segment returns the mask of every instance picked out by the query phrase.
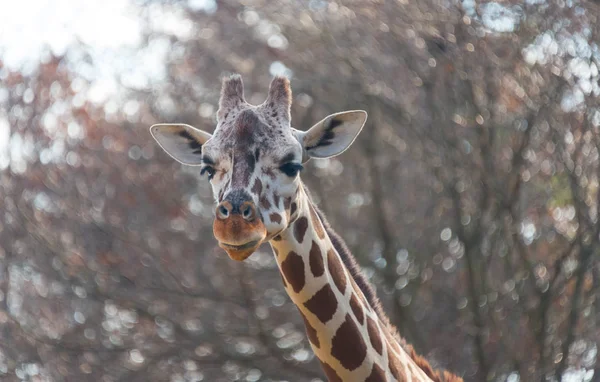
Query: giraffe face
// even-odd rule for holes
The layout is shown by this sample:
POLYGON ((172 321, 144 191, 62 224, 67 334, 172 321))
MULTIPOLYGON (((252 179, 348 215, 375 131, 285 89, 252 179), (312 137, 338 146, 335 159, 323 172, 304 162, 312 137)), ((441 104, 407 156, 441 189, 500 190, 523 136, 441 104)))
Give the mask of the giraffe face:
POLYGON ((273 125, 274 120, 267 118, 269 109, 252 107, 229 113, 229 117, 218 128, 214 135, 203 147, 203 172, 208 173, 217 205, 213 227, 213 232, 220 245, 235 260, 244 260, 262 243, 271 239, 285 229, 290 221, 291 202, 300 186, 299 173, 302 168, 302 147, 294 135, 288 121, 285 129, 278 129, 279 125, 273 125))
POLYGON ((362 111, 353 111, 334 114, 326 118, 304 133, 290 127, 291 90, 288 79, 277 76, 271 84, 267 100, 259 106, 249 105, 244 99, 242 81, 238 75, 224 80, 217 117, 218 123, 213 135, 188 125, 178 124, 159 124, 151 127, 151 133, 163 149, 174 158, 184 164, 201 166, 201 173, 208 176, 217 205, 213 225, 213 233, 220 246, 235 260, 246 260, 261 244, 270 240, 286 229, 294 219, 297 195, 301 184, 299 176, 303 164, 311 157, 326 158, 339 154, 349 146, 360 131, 366 119, 366 113, 362 111))

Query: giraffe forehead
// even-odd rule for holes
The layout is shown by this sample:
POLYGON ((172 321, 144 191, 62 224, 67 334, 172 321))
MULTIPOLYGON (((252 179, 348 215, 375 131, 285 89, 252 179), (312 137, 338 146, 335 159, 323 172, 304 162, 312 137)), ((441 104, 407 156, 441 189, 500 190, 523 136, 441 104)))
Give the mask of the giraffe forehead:
POLYGON ((259 143, 264 146, 271 144, 267 138, 267 133, 274 129, 273 126, 270 126, 263 122, 255 111, 248 109, 241 112, 237 117, 229 129, 229 135, 237 148, 240 149, 259 143))
POLYGON ((281 124, 266 116, 260 108, 253 107, 236 112, 230 112, 218 126, 213 138, 205 146, 205 152, 214 156, 228 156, 232 154, 237 157, 247 156, 251 153, 256 156, 255 153, 277 155, 278 153, 293 150, 297 145, 300 150, 298 142, 294 138, 289 124, 281 124))

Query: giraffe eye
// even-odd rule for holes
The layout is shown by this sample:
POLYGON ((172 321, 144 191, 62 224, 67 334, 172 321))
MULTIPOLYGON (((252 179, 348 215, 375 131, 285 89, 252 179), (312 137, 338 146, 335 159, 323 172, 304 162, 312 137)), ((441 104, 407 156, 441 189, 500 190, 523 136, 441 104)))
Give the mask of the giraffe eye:
POLYGON ((213 167, 209 166, 205 166, 201 169, 200 174, 201 176, 205 174, 205 173, 208 174, 208 178, 209 182, 214 176, 216 171, 213 167))
POLYGON ((290 177, 295 177, 303 168, 302 164, 297 163, 289 162, 279 167, 280 172, 281 171, 285 174, 290 177))

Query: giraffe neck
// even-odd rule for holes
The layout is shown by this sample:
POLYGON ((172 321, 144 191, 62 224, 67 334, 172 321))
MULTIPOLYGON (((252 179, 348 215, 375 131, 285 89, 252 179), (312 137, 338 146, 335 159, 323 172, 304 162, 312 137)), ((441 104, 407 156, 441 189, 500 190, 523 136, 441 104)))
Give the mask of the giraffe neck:
POLYGON ((432 381, 397 341, 387 320, 369 301, 359 286, 353 274, 345 265, 340 253, 344 250, 339 238, 328 233, 327 226, 321 219, 305 190, 301 186, 296 203, 291 206, 291 224, 278 236, 271 241, 286 291, 302 315, 311 346, 330 381, 432 381))

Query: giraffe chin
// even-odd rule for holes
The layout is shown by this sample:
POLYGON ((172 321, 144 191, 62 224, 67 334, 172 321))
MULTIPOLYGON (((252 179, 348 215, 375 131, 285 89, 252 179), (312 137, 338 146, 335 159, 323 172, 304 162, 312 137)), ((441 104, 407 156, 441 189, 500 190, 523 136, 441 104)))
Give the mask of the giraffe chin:
POLYGON ((226 251, 230 258, 237 261, 244 261, 257 250, 260 245, 262 241, 253 241, 240 246, 231 245, 219 242, 219 246, 226 251))

